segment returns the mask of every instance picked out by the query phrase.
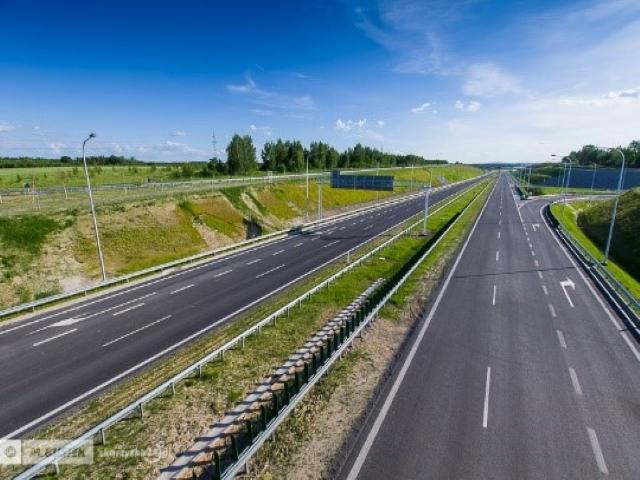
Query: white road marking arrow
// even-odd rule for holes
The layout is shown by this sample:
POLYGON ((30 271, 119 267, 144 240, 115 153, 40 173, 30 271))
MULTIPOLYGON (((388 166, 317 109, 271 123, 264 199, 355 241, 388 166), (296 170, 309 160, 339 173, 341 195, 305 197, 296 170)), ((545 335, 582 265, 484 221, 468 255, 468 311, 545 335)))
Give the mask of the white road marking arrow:
POLYGON ((575 284, 571 279, 567 277, 567 280, 563 281, 560 281, 560 284, 571 307, 572 307, 573 309, 574 305, 567 291, 566 287, 571 287, 575 292, 575 284))
POLYGON ((537 223, 534 223, 533 222, 532 227, 535 233, 538 230, 536 229, 540 227, 540 224, 537 223))

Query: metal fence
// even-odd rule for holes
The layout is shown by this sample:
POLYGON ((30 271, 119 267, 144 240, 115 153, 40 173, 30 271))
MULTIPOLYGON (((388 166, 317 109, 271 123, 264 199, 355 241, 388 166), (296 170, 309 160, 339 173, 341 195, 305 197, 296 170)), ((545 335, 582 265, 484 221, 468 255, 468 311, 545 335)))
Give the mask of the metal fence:
MULTIPOLYGON (((97 437, 106 443, 106 432, 109 427, 133 414, 144 415, 144 408, 145 404, 169 391, 174 395, 177 383, 195 375, 200 375, 204 366, 216 359, 224 359, 225 352, 236 347, 244 348, 246 339, 250 336, 259 334, 265 326, 275 323, 279 317, 287 315, 291 309, 301 305, 306 300, 322 289, 327 287, 334 281, 414 229, 423 223, 421 218, 365 254, 354 260, 351 263, 254 325, 181 371, 95 426, 61 448, 15 477, 18 480, 30 479, 44 471, 47 467, 52 466, 58 473, 60 460, 71 453, 97 437)), ((431 216, 455 201, 469 190, 465 189, 447 202, 432 211, 431 216)), ((350 259, 351 250, 338 256, 326 263, 332 262, 342 257, 350 259)), ((382 232, 374 238, 380 237, 396 226, 382 232)), ((441 237, 432 245, 432 249, 440 241, 441 237)), ((386 298, 388 299, 397 289, 399 285, 386 298)), ((415 267, 408 272, 406 276, 413 272, 415 267)), ((373 238, 361 244, 371 242, 373 238)), ((423 255, 427 256, 431 249, 423 255)), ((447 231, 454 225, 448 226, 447 231)))

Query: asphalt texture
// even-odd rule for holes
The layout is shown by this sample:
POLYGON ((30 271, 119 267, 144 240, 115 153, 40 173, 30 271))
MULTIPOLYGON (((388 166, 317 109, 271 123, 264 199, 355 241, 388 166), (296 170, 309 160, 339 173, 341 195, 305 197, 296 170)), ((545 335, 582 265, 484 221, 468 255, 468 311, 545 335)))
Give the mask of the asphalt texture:
MULTIPOLYGON (((103 390, 109 384, 114 383, 166 355, 178 345, 234 319, 239 314, 342 255, 423 210, 423 198, 415 198, 289 236, 284 239, 217 259, 208 263, 179 271, 118 291, 26 319, 0 326, 0 416, 0 438, 17 438, 103 390)), ((437 202, 457 193, 477 180, 473 180, 434 191, 430 201, 437 202)))
POLYGON ((361 479, 640 479, 640 358, 637 345, 565 251, 543 219, 541 209, 550 199, 521 201, 515 197, 507 176, 502 174, 450 275, 427 315, 422 319, 341 468, 340 478, 361 479))

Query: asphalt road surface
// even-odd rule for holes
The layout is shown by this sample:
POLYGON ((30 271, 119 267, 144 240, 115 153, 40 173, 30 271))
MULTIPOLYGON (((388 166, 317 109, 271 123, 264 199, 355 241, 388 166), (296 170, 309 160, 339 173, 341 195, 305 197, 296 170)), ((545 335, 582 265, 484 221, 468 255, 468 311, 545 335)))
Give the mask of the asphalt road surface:
POLYGON ((371 414, 341 472, 341 478, 374 480, 379 479, 640 479, 640 357, 638 347, 556 239, 542 217, 541 209, 549 200, 519 201, 513 195, 506 175, 501 176, 462 253, 429 312, 414 333, 394 373, 371 414))
MULTIPOLYGON (((73 305, 55 310, 21 321, 0 326, 0 418, 0 438, 16 438, 104 388, 170 351, 180 344, 230 320, 238 314, 357 246, 421 211, 424 200, 416 198, 326 225, 207 263, 73 305)), ((435 202, 459 192, 471 183, 465 182, 434 192, 431 199, 435 202)))

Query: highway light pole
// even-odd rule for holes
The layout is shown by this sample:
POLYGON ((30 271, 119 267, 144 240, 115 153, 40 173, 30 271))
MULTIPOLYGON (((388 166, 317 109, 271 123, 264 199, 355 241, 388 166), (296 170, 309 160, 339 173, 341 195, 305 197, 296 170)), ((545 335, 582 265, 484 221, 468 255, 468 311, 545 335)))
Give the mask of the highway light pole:
POLYGON ((88 137, 83 141, 82 148, 83 161, 85 174, 89 197, 94 229, 96 242, 103 281, 107 280, 106 272, 104 262, 103 254, 100 241, 98 228, 96 215, 92 193, 90 181, 89 171, 87 166, 85 150, 85 146, 88 141, 97 136, 93 133, 90 133, 88 137))
POLYGON ((620 153, 622 157, 622 162, 618 184, 616 197, 614 201, 614 206, 612 212, 609 229, 608 237, 605 250, 604 259, 602 263, 606 264, 608 260, 611 242, 614 229, 615 219, 617 213, 618 203, 622 188, 623 177, 625 165, 625 157, 623 151, 620 149, 609 149, 612 151, 614 150, 620 153))
POLYGON ((562 216, 564 220, 564 212, 566 204, 566 199, 568 191, 568 187, 570 182, 570 178, 572 165, 571 157, 570 156, 566 157, 569 159, 569 164, 564 191, 564 195, 562 211, 562 216))
POLYGON ((306 218, 307 224, 309 221, 309 158, 307 154, 306 165, 306 218))

